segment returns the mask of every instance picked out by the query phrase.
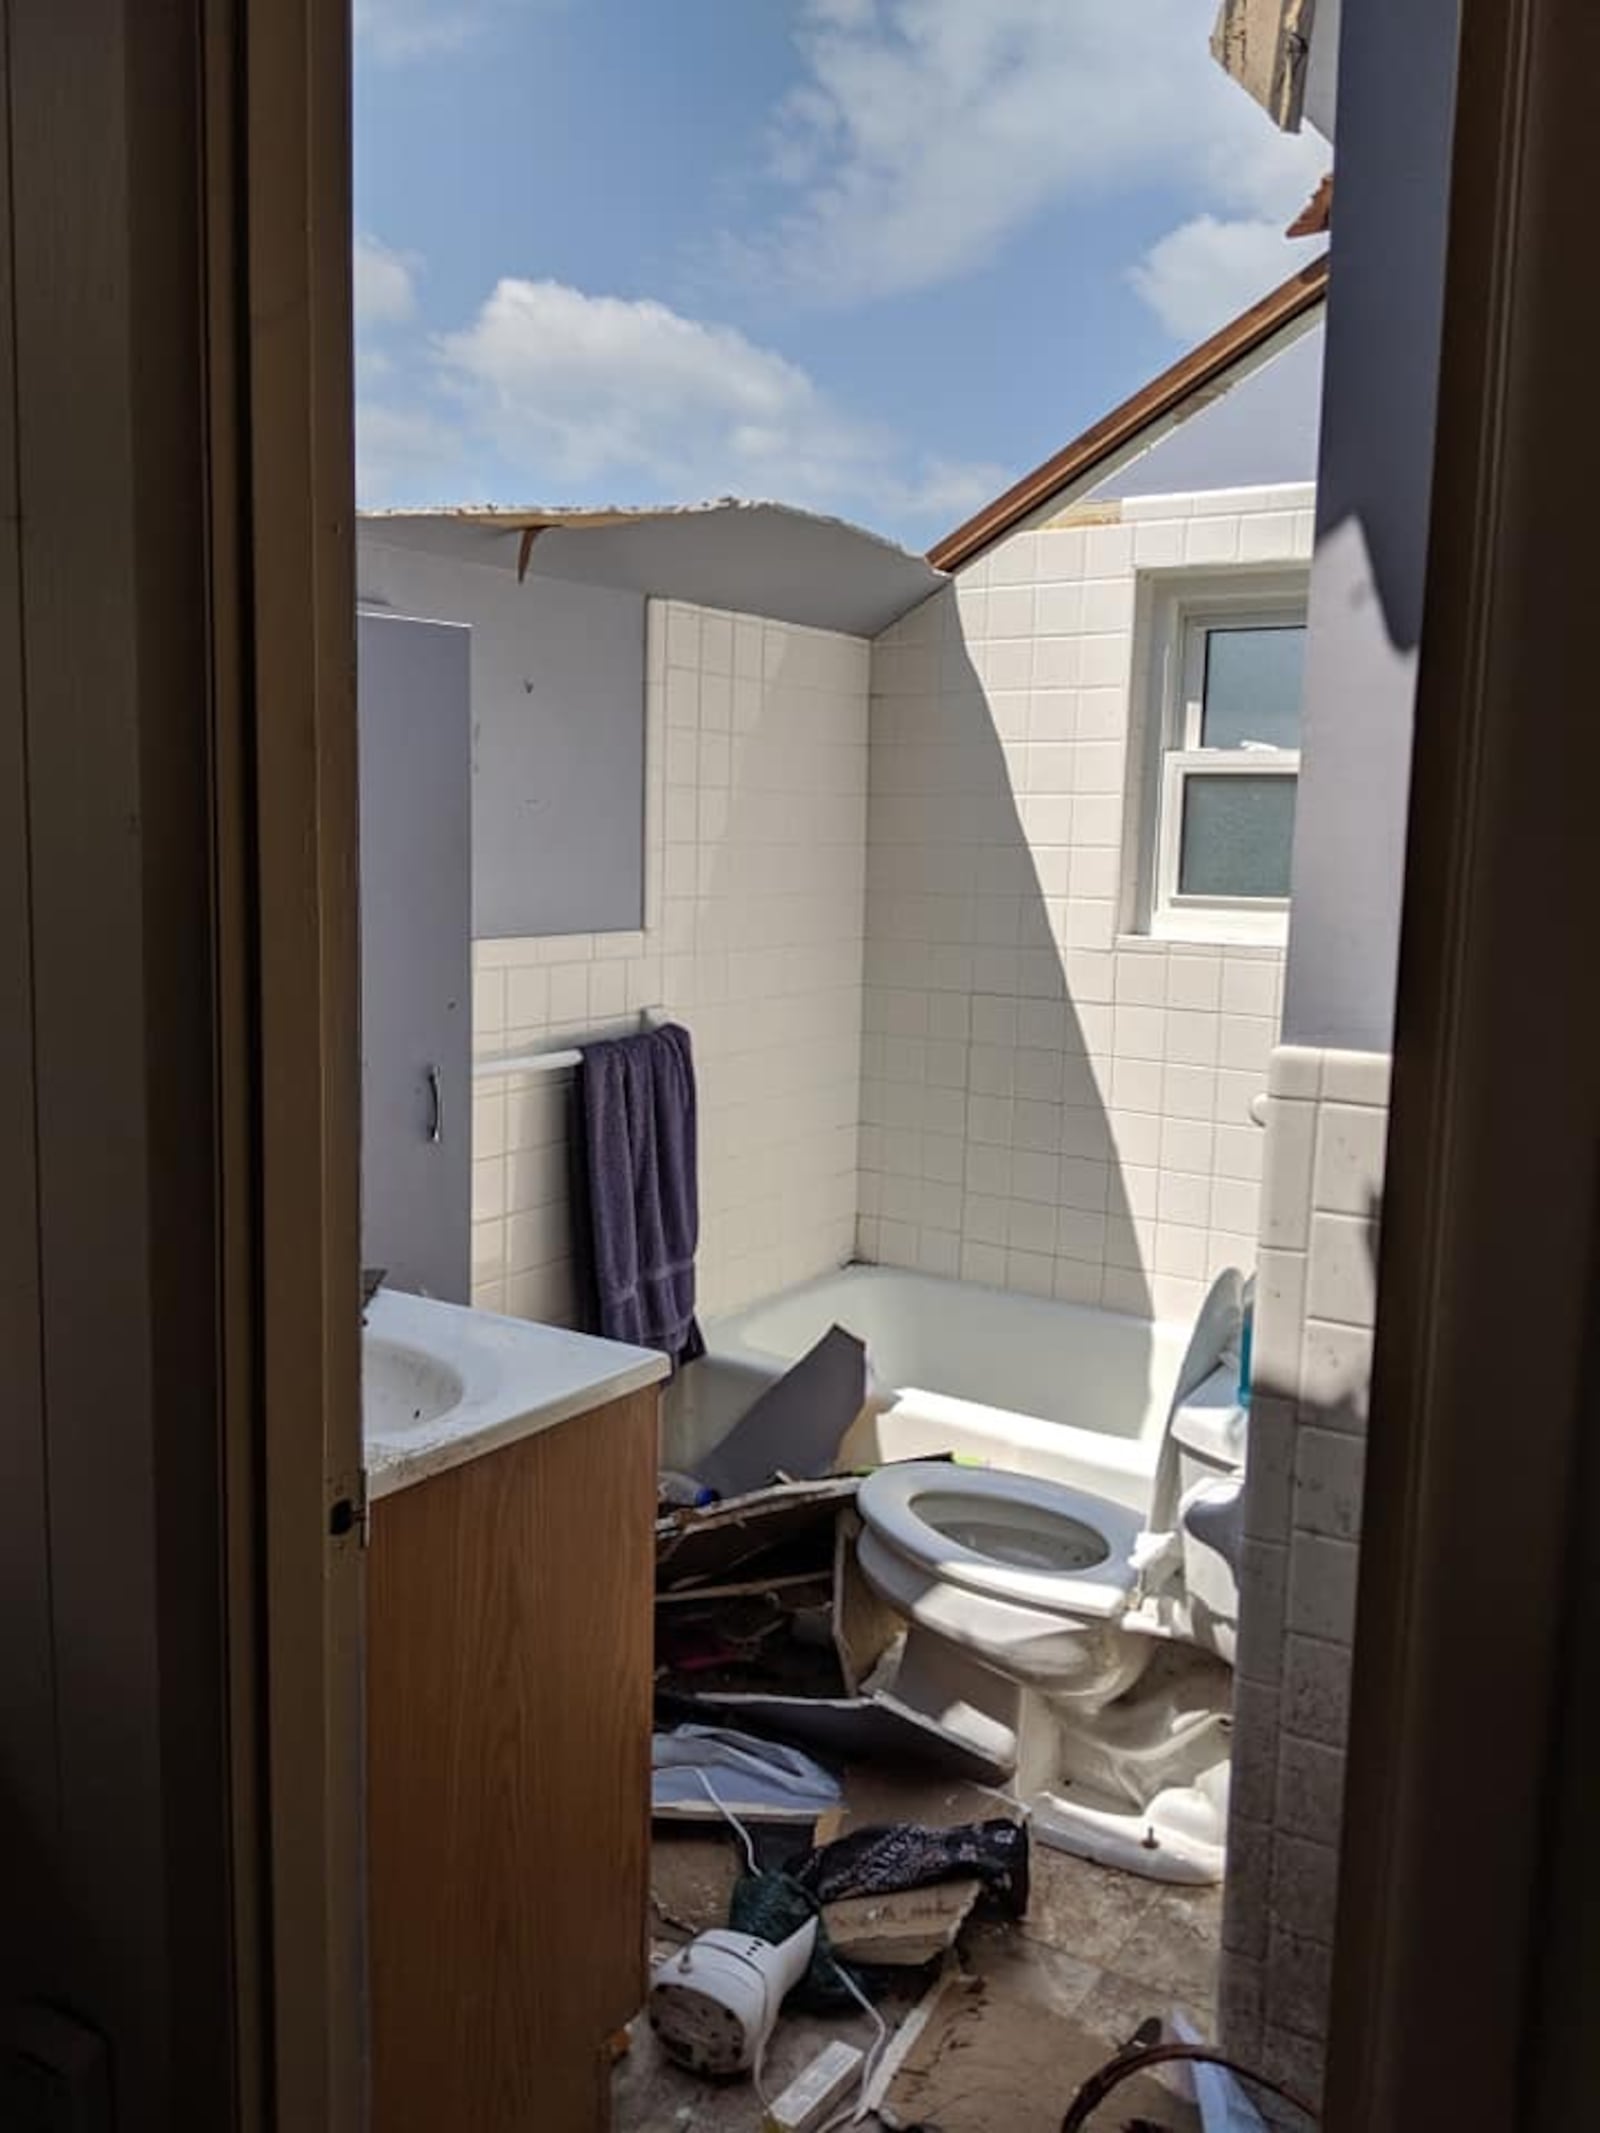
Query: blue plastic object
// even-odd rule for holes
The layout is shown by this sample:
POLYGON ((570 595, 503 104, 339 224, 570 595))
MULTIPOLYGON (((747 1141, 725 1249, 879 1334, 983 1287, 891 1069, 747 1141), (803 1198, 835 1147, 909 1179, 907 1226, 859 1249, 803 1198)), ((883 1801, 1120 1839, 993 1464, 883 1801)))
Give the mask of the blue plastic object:
POLYGON ((1248 1406, 1251 1394, 1251 1380, 1254 1306, 1252 1301, 1244 1309, 1240 1334, 1238 1399, 1241 1406, 1248 1406))

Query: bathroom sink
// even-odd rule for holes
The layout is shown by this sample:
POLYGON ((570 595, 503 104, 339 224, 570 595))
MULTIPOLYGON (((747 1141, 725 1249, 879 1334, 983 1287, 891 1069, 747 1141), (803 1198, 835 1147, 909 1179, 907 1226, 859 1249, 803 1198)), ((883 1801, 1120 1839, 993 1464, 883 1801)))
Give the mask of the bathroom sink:
POLYGON ((660 1381, 669 1368, 662 1354, 385 1288, 370 1297, 363 1330, 363 1443, 369 1498, 384 1495, 660 1381))
POLYGON ((367 1330, 363 1354, 363 1420, 365 1437, 389 1439, 404 1436, 438 1421, 461 1401, 465 1387, 461 1375, 446 1363, 418 1349, 367 1330))

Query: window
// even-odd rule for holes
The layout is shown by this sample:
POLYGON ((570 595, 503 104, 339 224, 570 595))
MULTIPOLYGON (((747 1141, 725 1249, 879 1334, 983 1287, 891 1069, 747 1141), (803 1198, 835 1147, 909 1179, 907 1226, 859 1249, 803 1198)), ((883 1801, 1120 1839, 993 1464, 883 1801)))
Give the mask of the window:
POLYGON ((1285 931, 1298 771, 1305 632, 1304 590, 1267 592, 1258 587, 1252 592, 1173 598, 1159 618, 1157 672, 1160 745, 1154 767, 1152 865, 1147 900, 1150 932, 1169 937, 1276 939, 1285 931))

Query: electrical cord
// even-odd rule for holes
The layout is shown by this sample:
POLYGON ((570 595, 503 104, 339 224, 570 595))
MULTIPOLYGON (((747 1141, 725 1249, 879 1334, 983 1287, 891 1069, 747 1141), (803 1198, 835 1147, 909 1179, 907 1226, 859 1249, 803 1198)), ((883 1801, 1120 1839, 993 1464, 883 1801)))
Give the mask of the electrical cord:
POLYGON ((818 2133, 834 2133, 839 2126, 858 2124, 865 2116, 877 2070, 889 2041, 888 2028, 880 2013, 871 2003, 844 1966, 830 1949, 829 1956, 838 1979, 871 2020, 878 2034, 865 2059, 856 2103, 853 2108, 845 2107, 826 2122, 818 2133))
MULTIPOLYGON (((876 2038, 864 2061, 857 2103, 830 2118, 818 2133, 831 2133, 842 2125, 859 2123, 866 2113, 871 2086, 889 2038, 886 2022, 839 1960, 829 1949, 829 1959, 841 1984, 866 2014, 876 2030, 876 2038)), ((688 1765, 711 1801, 728 1823, 740 1842, 752 1878, 760 1874, 753 1840, 748 1829, 716 1791, 706 1771, 698 1765, 688 1765)), ((752 2068, 752 2083, 764 2110, 772 2103, 762 2084, 766 2038, 759 2043, 752 2068)))
POLYGON ((684 1765, 700 1783, 712 1803, 731 1826, 742 1846, 750 1874, 755 1877, 760 1872, 752 1839, 747 1828, 717 1793, 705 1769, 697 1764, 684 1765))

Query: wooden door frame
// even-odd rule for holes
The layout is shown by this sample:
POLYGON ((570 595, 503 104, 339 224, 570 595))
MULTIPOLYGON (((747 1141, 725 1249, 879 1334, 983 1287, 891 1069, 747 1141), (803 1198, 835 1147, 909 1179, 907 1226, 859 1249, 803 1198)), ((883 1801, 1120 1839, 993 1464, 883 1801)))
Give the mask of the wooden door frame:
MULTIPOLYGON (((1592 656, 1592 525, 1600 471, 1579 313, 1598 155, 1591 108, 1600 37, 1588 0, 1465 0, 1431 548, 1417 728, 1328 2096, 1329 2129, 1516 2125, 1555 2055, 1530 1997, 1541 1927, 1562 1892, 1541 1828, 1559 1788, 1563 1650, 1595 1286, 1600 1029, 1582 981, 1600 930, 1590 816, 1600 781, 1600 732, 1573 714, 1592 656), (1518 1575, 1482 1577, 1485 1534, 1518 1575), (1529 736, 1532 717, 1557 719, 1560 747, 1529 736)), ((268 1790, 280 2123, 356 2124, 359 1953, 358 1564, 324 1542, 327 1502, 353 1478, 357 1431, 353 544, 350 486, 348 54, 342 7, 308 0, 296 11, 212 0, 247 32, 241 166, 247 175, 251 489, 242 580, 252 584, 256 872, 245 883, 259 930, 261 1352, 265 1360, 268 1790)))
POLYGON ((263 2010, 262 2064, 272 2125, 358 2133, 366 2110, 360 1533, 340 1512, 360 1495, 359 1043, 349 8, 337 0, 205 0, 206 107, 215 701, 226 810, 219 823, 224 1005, 221 1064, 236 1163, 224 1169, 234 1389, 229 1517, 236 1599, 236 1842, 266 1864, 239 1917, 241 1952, 261 1951, 262 1972, 241 1980, 241 2007, 263 2010))
POLYGON ((349 34, 346 0, 0 0, 0 876, 7 1019, 0 1061, 8 1192, 0 1197, 0 1315, 10 1387, 0 1430, 0 1767, 6 1900, 0 1915, 0 2013, 8 2028, 65 2008, 103 2049, 117 2125, 359 2130, 364 2113, 359 1542, 330 1517, 359 1476, 358 1138, 349 34))
POLYGON ((1340 2133, 1578 2123, 1535 2102, 1573 2040, 1540 2032, 1540 1948, 1569 1886, 1546 1845, 1547 1803, 1560 1796, 1565 1637, 1593 1503, 1577 1487, 1585 1431, 1593 1432, 1600 1022, 1592 996, 1600 902, 1592 829, 1600 747, 1592 700, 1595 522, 1600 475, 1584 261, 1600 170, 1592 91, 1600 70, 1600 22, 1585 0, 1464 0, 1431 539, 1421 655, 1325 2123, 1340 2133))
MULTIPOLYGON (((1541 1923, 1560 1887, 1539 1835, 1563 1713, 1560 1665, 1594 1264, 1600 1055, 1585 979, 1597 932, 1590 818, 1600 736, 1576 714, 1590 650, 1592 511, 1600 486, 1579 306, 1594 196, 1596 27, 1586 0, 1466 0, 1430 575, 1421 675, 1329 2081, 1329 2128, 1518 2124, 1538 2028, 1527 1998, 1541 1923), (1486 1534, 1518 1575, 1482 1576, 1486 1534), (1557 719, 1559 747, 1528 734, 1532 719, 1557 719)), ((155 1418, 159 1664, 150 1676, 169 1736, 209 1697, 171 1672, 194 1584, 169 1572, 200 1546, 172 1524, 197 1510, 196 1475, 158 1466, 190 1441, 215 1449, 223 1501, 228 1839, 198 1861, 184 1903, 230 1903, 233 2122, 354 2133, 362 2121, 360 1553, 328 1525, 359 1471, 357 952, 348 18, 341 0, 102 0, 122 42, 96 56, 103 83, 122 62, 147 148, 180 99, 195 153, 193 213, 163 234, 139 210, 132 304, 186 314, 202 391, 182 455, 137 448, 142 408, 123 365, 114 408, 137 482, 131 505, 103 466, 103 511, 21 528, 35 577, 116 567, 143 675, 201 673, 206 700, 209 881, 203 997, 185 997, 180 957, 145 974, 138 1012, 212 1041, 208 1212, 198 1171, 183 1183, 184 1236, 221 1268, 215 1323, 166 1238, 150 1274, 165 1330, 203 1316, 196 1366, 218 1370, 219 1420, 155 1418), (195 653, 193 584, 137 536, 199 506, 204 645, 195 653), (160 23, 164 74, 143 48, 149 22, 160 23)), ((150 914, 182 923, 193 877, 178 865, 145 878, 150 914)), ((181 771, 181 727, 141 734, 149 791, 181 771)), ((61 1253, 83 1202, 57 1204, 44 1166, 40 1221, 61 1253)), ((183 1765, 168 1815, 201 1801, 209 1750, 183 1765)), ((164 1870, 170 1910, 184 1831, 172 1828, 164 1870)), ((67 1495, 51 1505, 58 1538, 79 1509, 67 1495)), ((66 471, 92 493, 86 449, 66 471)), ((37 1063, 66 1049, 44 1028, 37 1063)))

